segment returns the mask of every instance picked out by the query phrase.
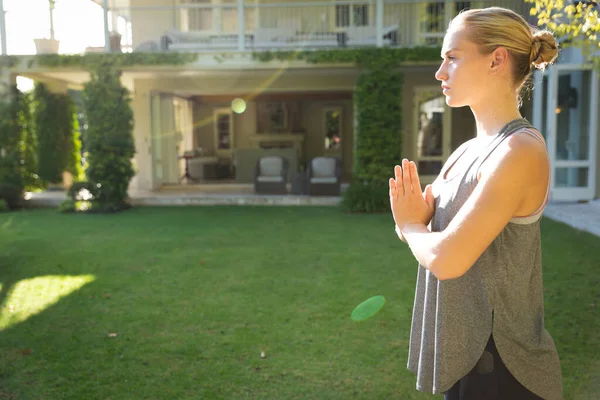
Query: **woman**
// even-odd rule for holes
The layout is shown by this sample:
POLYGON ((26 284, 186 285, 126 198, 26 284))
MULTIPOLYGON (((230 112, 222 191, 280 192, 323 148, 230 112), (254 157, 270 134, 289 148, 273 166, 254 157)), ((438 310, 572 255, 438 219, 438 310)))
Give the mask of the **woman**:
POLYGON ((560 362, 554 342, 544 326, 544 317, 539 220, 548 198, 549 182, 549 160, 543 138, 519 113, 519 91, 531 73, 533 66, 541 69, 554 61, 558 52, 557 44, 551 32, 533 30, 520 15, 506 9, 493 7, 462 12, 451 22, 444 40, 441 65, 435 76, 440 82, 449 107, 470 106, 476 120, 477 136, 462 145, 452 154, 434 183, 422 192, 415 164, 405 159, 395 170, 395 178, 389 181, 391 206, 398 236, 408 244, 419 263, 409 350, 408 369, 417 374, 417 390, 444 395, 447 400, 540 399, 563 399, 560 362))

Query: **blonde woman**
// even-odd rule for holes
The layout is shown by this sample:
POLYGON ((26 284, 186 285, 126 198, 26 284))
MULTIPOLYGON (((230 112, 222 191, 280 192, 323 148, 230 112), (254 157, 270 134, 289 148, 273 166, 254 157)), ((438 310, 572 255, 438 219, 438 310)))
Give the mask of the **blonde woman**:
POLYGON ((540 218, 548 198, 550 167, 543 136, 521 116, 519 92, 534 67, 542 69, 556 59, 558 47, 553 34, 531 28, 521 16, 507 9, 493 7, 462 12, 451 23, 444 39, 441 65, 435 76, 440 82, 449 107, 469 106, 476 120, 477 136, 459 147, 449 158, 436 180, 422 192, 415 164, 405 159, 394 171, 395 177, 389 181, 391 206, 398 236, 407 243, 419 264, 409 349, 408 369, 417 375, 417 390, 444 395, 447 400, 497 400, 539 399, 558 400, 563 398, 561 368, 554 341, 545 328, 540 235, 540 218))

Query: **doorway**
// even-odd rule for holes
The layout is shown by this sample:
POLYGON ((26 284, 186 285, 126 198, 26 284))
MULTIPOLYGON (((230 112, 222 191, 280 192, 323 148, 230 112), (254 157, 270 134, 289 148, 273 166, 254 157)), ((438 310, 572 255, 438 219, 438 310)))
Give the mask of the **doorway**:
POLYGON ((440 86, 415 87, 414 130, 417 134, 415 139, 413 152, 422 185, 432 183, 437 177, 451 152, 451 110, 446 104, 445 96, 441 93, 440 86))
POLYGON ((596 187, 596 149, 598 125, 598 74, 591 66, 568 64, 552 66, 545 75, 538 71, 535 72, 534 109, 533 124, 540 129, 546 140, 551 164, 551 178, 550 199, 557 201, 582 201, 594 199, 596 187))

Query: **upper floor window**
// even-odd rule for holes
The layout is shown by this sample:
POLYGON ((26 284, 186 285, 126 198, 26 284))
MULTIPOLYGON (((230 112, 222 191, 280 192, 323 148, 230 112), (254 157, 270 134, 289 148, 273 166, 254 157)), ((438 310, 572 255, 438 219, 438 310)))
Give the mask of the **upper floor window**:
POLYGON ((471 8, 471 2, 467 1, 459 1, 442 0, 435 2, 428 2, 420 4, 419 28, 421 39, 421 43, 425 45, 442 45, 444 35, 452 18, 459 14, 463 10, 471 8))
POLYGON ((335 6, 335 17, 336 27, 363 26, 369 26, 369 5, 365 3, 366 4, 339 4, 335 6))

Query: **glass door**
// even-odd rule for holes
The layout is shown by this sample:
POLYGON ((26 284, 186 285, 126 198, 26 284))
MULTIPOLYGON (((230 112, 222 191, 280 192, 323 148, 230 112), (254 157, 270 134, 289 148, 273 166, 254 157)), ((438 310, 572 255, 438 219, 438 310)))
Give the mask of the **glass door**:
POLYGON ((178 152, 179 154, 180 133, 176 131, 174 101, 172 96, 156 93, 151 93, 151 141, 152 147, 153 189, 157 189, 166 184, 177 184, 179 181, 178 152))
POLYGON ((414 118, 417 135, 415 139, 414 157, 419 173, 421 184, 427 184, 432 183, 441 171, 442 167, 450 154, 451 140, 451 128, 450 109, 446 104, 445 97, 441 92, 439 86, 434 86, 430 87, 417 87, 415 95, 415 111, 414 118))
POLYGON ((542 131, 546 138, 552 167, 551 174, 551 199, 558 201, 576 201, 593 199, 595 194, 596 170, 596 146, 598 123, 598 83, 597 72, 590 67, 579 65, 556 65, 549 70, 546 78, 537 77, 537 81, 541 81, 542 92, 536 97, 544 100, 537 102, 534 122, 542 131))

